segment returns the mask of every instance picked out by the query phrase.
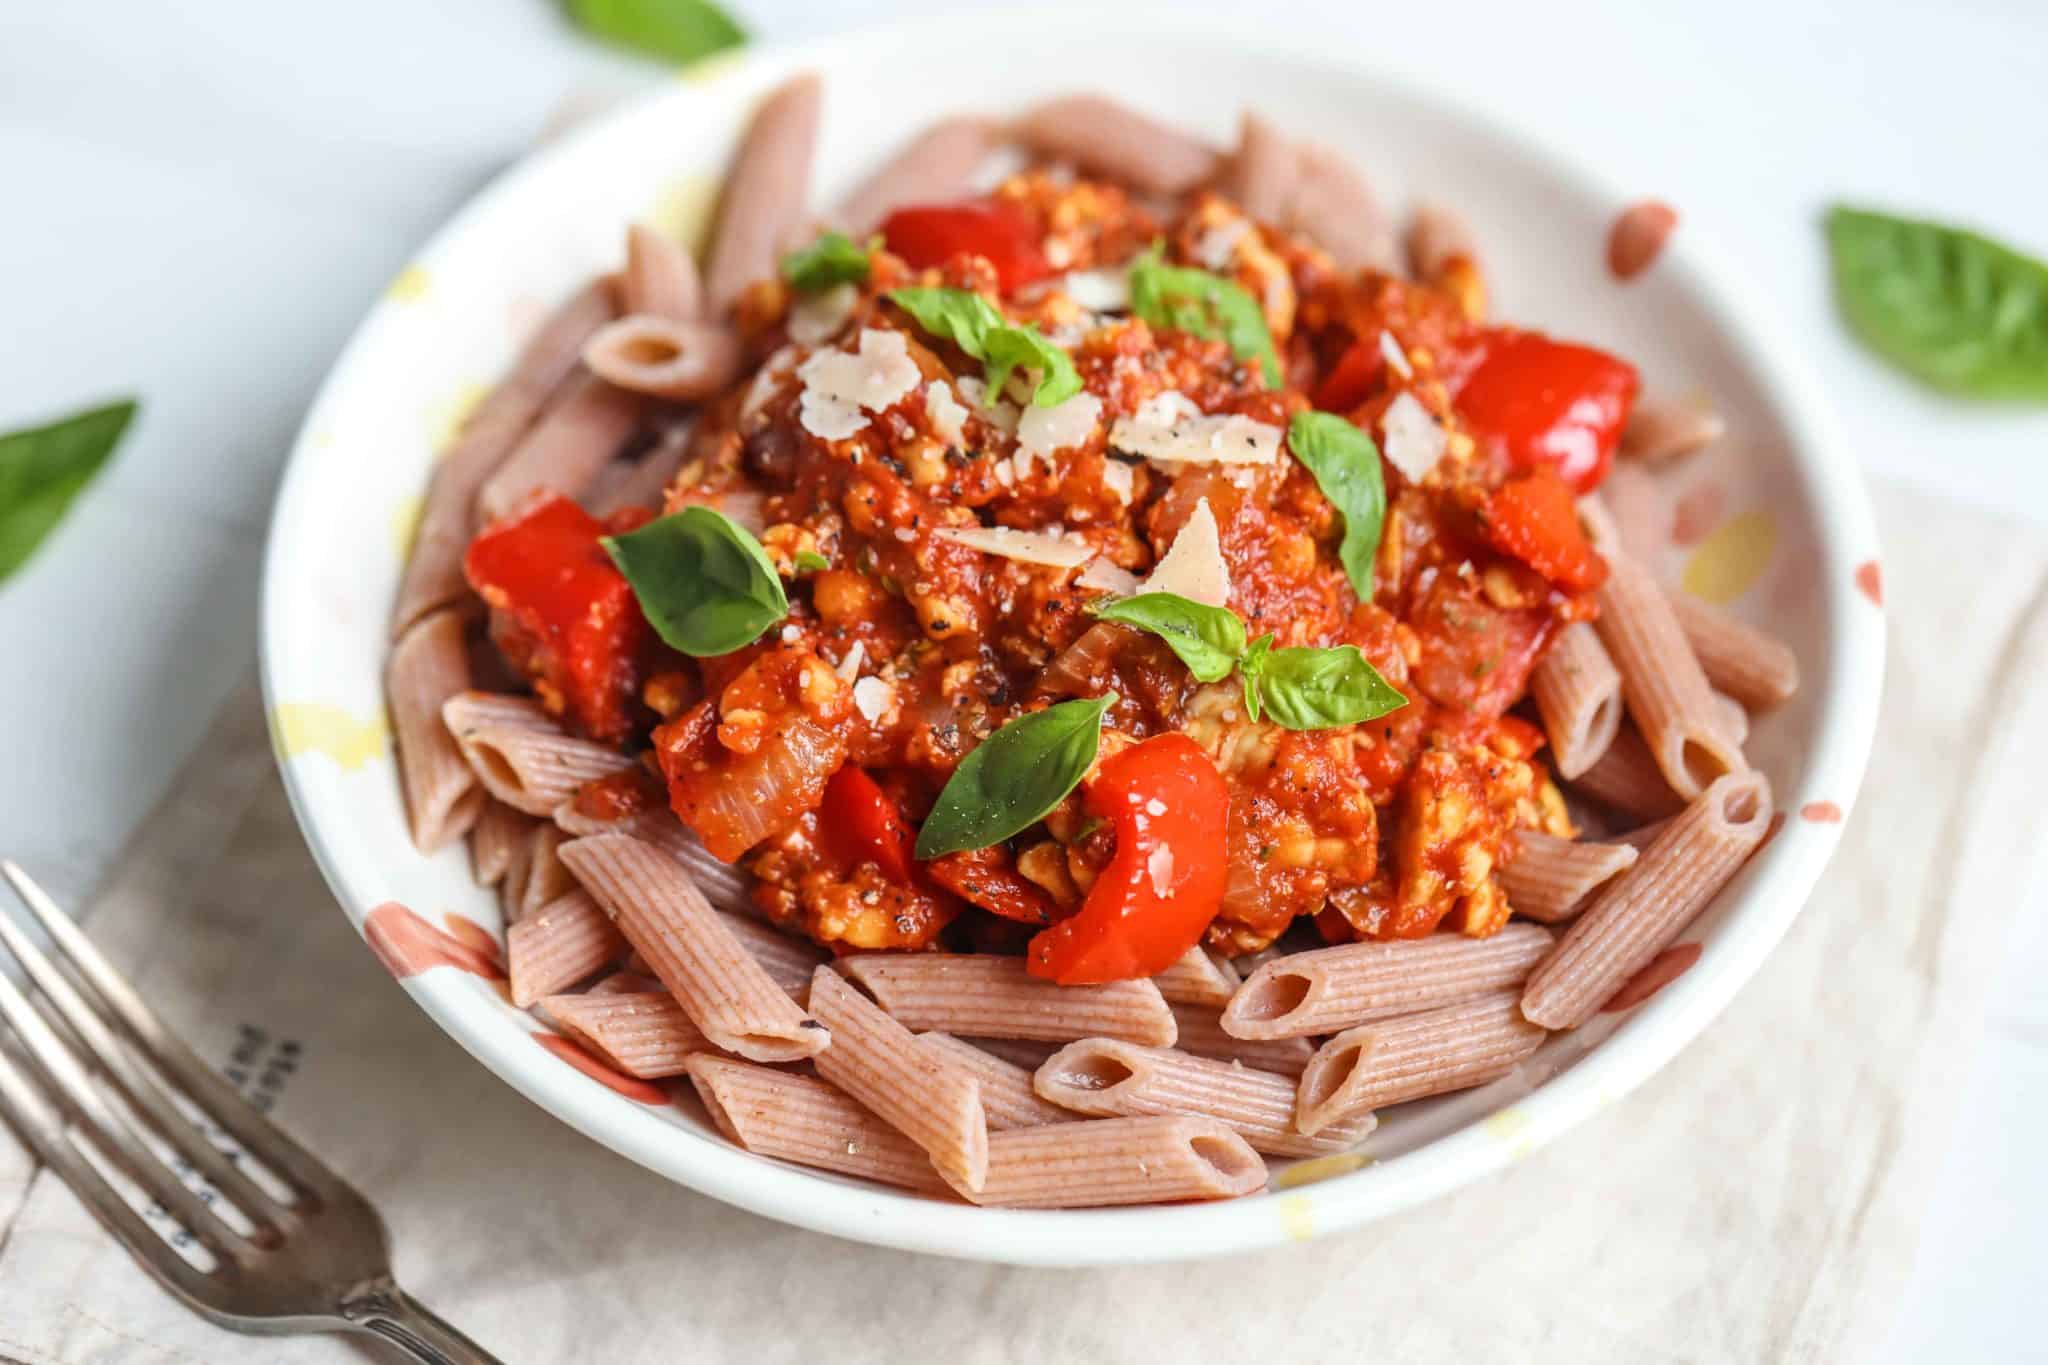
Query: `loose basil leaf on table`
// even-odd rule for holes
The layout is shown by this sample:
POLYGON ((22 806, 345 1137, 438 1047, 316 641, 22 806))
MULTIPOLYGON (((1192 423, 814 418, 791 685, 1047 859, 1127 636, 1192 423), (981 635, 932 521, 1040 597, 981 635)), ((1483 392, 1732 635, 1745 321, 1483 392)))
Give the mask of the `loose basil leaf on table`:
POLYGON ((889 291, 888 298, 911 315, 923 330, 948 340, 985 366, 987 386, 986 403, 992 406, 999 398, 1013 370, 1021 366, 1037 371, 1039 378, 1031 400, 1037 406, 1051 406, 1077 394, 1083 385, 1069 355, 1029 326, 1014 326, 982 296, 967 290, 935 287, 907 287, 889 291))
POLYGON ((1244 663, 1248 710, 1261 705, 1277 724, 1291 730, 1321 730, 1373 720, 1406 706, 1409 699, 1385 680, 1355 646, 1270 648, 1270 637, 1260 637, 1267 644, 1254 661, 1248 653, 1244 663))
POLYGON ((1200 682, 1218 682, 1229 675, 1246 649, 1246 634, 1242 621, 1229 609, 1205 605, 1171 592, 1152 592, 1126 598, 1100 601, 1088 608, 1095 617, 1142 629, 1163 639, 1200 682))
POLYGON ((1012 837, 1044 817, 1072 791, 1093 764, 1099 746, 1102 718, 1116 698, 1111 696, 1066 701, 1009 721, 967 754, 946 784, 920 830, 914 856, 924 861, 954 852, 984 848, 1012 837))
POLYGON ((2048 400, 2048 265, 1979 234, 1940 224, 1836 205, 1825 220, 1838 307, 1855 333, 1875 352, 1937 389, 1964 397, 2048 400))
POLYGON ((1162 248, 1155 244, 1138 258, 1129 275, 1130 310, 1152 326, 1184 331, 1206 338, 1222 338, 1238 360, 1257 360, 1268 386, 1279 387, 1281 377, 1277 355, 1258 300, 1233 280, 1196 268, 1164 265, 1162 248))
POLYGON ((782 260, 781 271, 786 281, 800 293, 818 293, 845 283, 858 283, 866 280, 870 270, 870 251, 837 231, 827 231, 809 246, 787 254, 782 260))
POLYGON ((1346 419, 1329 413, 1310 411, 1296 414, 1290 423, 1288 443, 1296 458, 1311 472, 1324 496, 1343 516, 1345 530, 1338 555, 1360 600, 1371 602, 1374 589, 1374 567, 1384 525, 1386 498, 1379 448, 1364 431, 1346 419))
POLYGON ((62 419, 44 426, 0 435, 0 582, 20 568, 61 520, 73 501, 109 458, 138 408, 134 400, 124 400, 62 419))
POLYGON ((566 11, 573 22, 596 38, 642 54, 687 63, 744 43, 746 32, 719 8, 702 0, 566 0, 566 11))
POLYGON ((723 515, 705 506, 691 506, 623 535, 603 539, 604 546, 632 588, 647 619, 664 641, 690 657, 723 655, 751 643, 788 613, 787 597, 770 559, 754 537, 723 515))

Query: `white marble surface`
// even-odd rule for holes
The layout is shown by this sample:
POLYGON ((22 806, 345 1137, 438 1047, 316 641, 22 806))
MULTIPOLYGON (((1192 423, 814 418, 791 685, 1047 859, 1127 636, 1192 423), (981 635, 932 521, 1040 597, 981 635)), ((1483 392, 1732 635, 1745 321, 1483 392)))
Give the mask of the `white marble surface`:
MULTIPOLYGON (((145 413, 115 462, 35 561, 0 591, 0 708, 6 735, 0 845, 69 895, 94 883, 251 659, 260 543, 277 466, 304 407, 348 330, 420 238, 533 138, 565 100, 669 78, 664 72, 576 41, 547 0, 364 0, 336 7, 219 0, 200 7, 106 0, 94 5, 0 5, 0 430, 123 392, 142 395, 145 413)), ((1681 206, 1690 231, 1712 232, 1755 272, 1811 349, 1869 470, 2048 525, 2048 413, 1956 407, 1895 380, 1850 346, 1828 313, 1816 218, 1832 196, 1966 220, 2048 253, 2048 90, 2040 76, 2048 13, 2038 0, 1967 0, 1943 6, 1731 0, 1712 6, 1477 1, 1404 13, 1333 2, 1296 7, 1311 22, 1391 69, 1515 111, 1517 119, 1681 206)), ((2048 903, 2033 885, 1991 1011, 1957 1136, 1930 1203, 1922 1254, 1894 1331, 1893 1359, 2048 1359, 2035 1327, 2048 1180, 2036 1151, 2048 1123, 2048 903)), ((757 0, 737 6, 767 40, 791 40, 934 8, 885 0, 757 0)))

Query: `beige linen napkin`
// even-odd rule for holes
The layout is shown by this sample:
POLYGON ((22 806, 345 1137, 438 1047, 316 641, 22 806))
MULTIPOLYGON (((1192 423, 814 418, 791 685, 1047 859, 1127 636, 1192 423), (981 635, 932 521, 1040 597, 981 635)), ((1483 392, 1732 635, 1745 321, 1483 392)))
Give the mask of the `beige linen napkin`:
MULTIPOLYGON (((1230 1261, 1063 1272, 956 1263, 857 1246, 760 1220, 674 1186, 586 1140, 497 1081, 415 1010, 338 914, 299 840, 272 769, 254 696, 239 699, 89 912, 92 931, 191 1040, 373 1197, 393 1224, 401 1280, 511 1362, 771 1361, 1152 1362, 1170 1359, 1633 1362, 1863 1359, 1888 1326, 2011 908, 2027 875, 2036 768, 2048 750, 2048 550, 2037 533, 1894 491, 1881 498, 1892 631, 1891 670, 1877 757, 1841 853, 1789 938, 1721 1019, 1643 1089, 1504 1173, 1413 1211, 1348 1233, 1230 1261)), ((0 1130, 0 1356, 39 1365, 360 1361, 345 1341, 241 1339, 211 1328, 163 1295, 0 1130)))

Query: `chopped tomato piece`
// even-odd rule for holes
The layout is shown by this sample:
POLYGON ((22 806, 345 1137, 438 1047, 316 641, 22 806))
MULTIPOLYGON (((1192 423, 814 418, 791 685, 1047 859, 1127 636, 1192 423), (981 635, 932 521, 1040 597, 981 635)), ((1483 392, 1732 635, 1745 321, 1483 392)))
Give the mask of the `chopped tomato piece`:
POLYGON ((1639 388, 1638 372, 1627 363, 1592 347, 1556 341, 1537 333, 1502 328, 1483 334, 1479 361, 1455 396, 1455 405, 1473 437, 1503 456, 1514 471, 1549 470, 1580 494, 1596 488, 1605 477, 1639 388))
POLYGON ((1571 593, 1587 592, 1606 580, 1607 564, 1592 547, 1581 528, 1571 490, 1556 476, 1544 470, 1512 479, 1490 494, 1482 514, 1485 536, 1497 549, 1529 565, 1547 580, 1571 593))
POLYGON ((818 829, 830 850, 852 867, 870 861, 888 878, 907 885, 913 881, 913 833, 895 802, 866 771, 851 763, 842 766, 826 784, 818 829))
POLYGON ((1380 343, 1375 339, 1354 341, 1317 387, 1313 397, 1315 407, 1322 411, 1341 414, 1350 412, 1370 395, 1385 363, 1380 343))
POLYGON ((1007 852, 999 846, 946 854, 923 865, 931 880, 972 904, 1005 919, 1034 926, 1051 925, 1062 913, 1045 891, 1013 870, 1007 852))
POLYGON ((890 214, 881 225, 886 247, 915 268, 937 268, 958 254, 973 254, 987 259, 994 267, 1004 294, 1052 273, 1041 251, 1032 219, 1018 207, 1005 201, 971 201, 953 204, 904 207, 890 214))

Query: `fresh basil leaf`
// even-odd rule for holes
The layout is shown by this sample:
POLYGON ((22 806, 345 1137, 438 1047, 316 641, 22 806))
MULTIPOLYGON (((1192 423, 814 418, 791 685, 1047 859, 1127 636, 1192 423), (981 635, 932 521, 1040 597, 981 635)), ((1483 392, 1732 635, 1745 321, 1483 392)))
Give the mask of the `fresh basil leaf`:
POLYGON ((793 566, 800 572, 813 572, 825 570, 830 567, 830 562, 822 555, 812 551, 798 551, 793 557, 793 566))
POLYGON ((888 298, 909 313, 924 331, 951 341, 985 366, 987 404, 992 406, 1000 397, 1012 371, 1021 366, 1037 371, 1039 379, 1031 401, 1038 406, 1051 406, 1077 394, 1083 385, 1070 357, 1031 327, 1014 327, 984 297, 967 290, 932 287, 907 287, 890 291, 888 298))
POLYGON ((1276 636, 1269 632, 1252 641, 1239 661, 1240 678, 1249 719, 1254 722, 1261 720, 1262 710, 1258 686, 1258 677, 1275 643, 1276 636))
POLYGON ((1281 379, 1277 355, 1258 300, 1233 280, 1195 268, 1167 266, 1162 260, 1163 250, 1156 244, 1140 256, 1129 273, 1130 310, 1154 327, 1185 331, 1206 338, 1222 338, 1238 360, 1257 360, 1269 387, 1278 387, 1281 379))
POLYGON ((1328 413, 1310 411, 1296 414, 1290 423, 1288 443, 1296 458, 1311 472, 1324 496, 1343 516, 1345 531, 1338 553, 1349 579, 1361 601, 1371 602, 1374 591, 1374 567, 1384 525, 1386 499, 1379 448, 1363 430, 1344 418, 1328 413))
POLYGON ((1140 628, 1163 639, 1200 682, 1217 682, 1228 676, 1246 649, 1246 637, 1242 621, 1229 609, 1207 605, 1170 592, 1151 592, 1126 598, 1096 602, 1089 610, 1095 617, 1140 628))
POLYGON ((0 582, 20 568, 61 520, 71 504, 109 458, 138 408, 134 400, 125 400, 38 427, 0 435, 0 582))
POLYGON ((687 64, 745 42, 746 32, 719 8, 702 0, 566 0, 567 15, 582 29, 605 42, 646 55, 687 64))
POLYGON ((914 855, 922 861, 953 852, 987 847, 1011 837, 1043 818, 1071 792, 1093 764, 1099 745, 1102 718, 1116 698, 1112 695, 1063 702, 1014 719, 1001 727, 965 756, 940 794, 919 832, 914 855))
POLYGON ((1940 224, 1838 206, 1830 209, 1826 223, 1838 307, 1854 332, 1875 352, 1935 388, 1964 397, 2048 400, 2048 265, 1978 234, 1940 224))
POLYGON ((1333 648, 1293 647, 1265 652, 1246 669, 1248 709, 1255 689, 1257 701, 1278 725, 1291 730, 1323 730, 1373 720, 1406 706, 1409 699, 1385 680, 1354 645, 1333 648))
POLYGON ((755 538, 716 510, 693 505, 621 536, 604 538, 604 546, 633 589, 644 614, 664 641, 693 658, 723 655, 751 643, 788 614, 788 601, 773 565, 755 538))
POLYGON ((844 283, 860 283, 867 279, 870 268, 869 251, 841 233, 829 230, 809 246, 785 255, 781 264, 782 275, 800 293, 818 293, 844 283))

